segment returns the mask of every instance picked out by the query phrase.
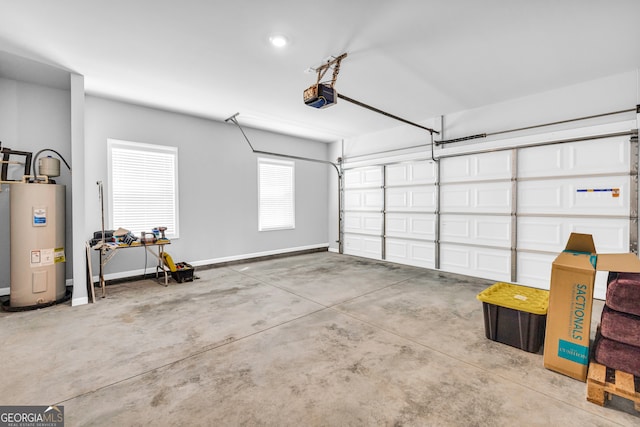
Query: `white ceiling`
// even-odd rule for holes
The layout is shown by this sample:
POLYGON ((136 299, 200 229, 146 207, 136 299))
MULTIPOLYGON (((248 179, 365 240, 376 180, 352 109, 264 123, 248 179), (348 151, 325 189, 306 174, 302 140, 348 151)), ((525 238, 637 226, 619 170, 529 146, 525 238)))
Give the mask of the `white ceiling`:
POLYGON ((86 92, 219 120, 238 112, 240 124, 326 141, 331 141, 397 126, 401 123, 340 100, 337 106, 319 110, 303 105, 302 91, 316 81, 316 75, 304 71, 346 51, 348 56, 342 63, 336 87, 337 92, 414 122, 640 68, 640 0, 331 0, 320 2, 301 0, 113 0, 105 1, 69 0, 0 0, 0 49, 71 70, 85 76, 86 92), (274 32, 288 35, 292 43, 284 49, 275 49, 267 41, 274 32))

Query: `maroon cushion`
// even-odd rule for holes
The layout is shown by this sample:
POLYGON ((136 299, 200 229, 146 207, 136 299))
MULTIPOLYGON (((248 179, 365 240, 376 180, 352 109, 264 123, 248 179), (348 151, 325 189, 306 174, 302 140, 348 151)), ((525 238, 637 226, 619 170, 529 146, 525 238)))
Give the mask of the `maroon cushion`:
POLYGON ((640 376, 640 348, 609 339, 599 334, 597 334, 594 346, 594 358, 597 362, 610 368, 623 371, 632 374, 636 376, 640 376))
POLYGON ((606 304, 611 308, 617 311, 640 316, 640 273, 616 273, 610 275, 610 280, 607 287, 606 304))
POLYGON ((605 337, 620 342, 638 347, 640 347, 640 316, 633 315, 616 311, 605 305, 602 312, 600 328, 601 334, 605 337))

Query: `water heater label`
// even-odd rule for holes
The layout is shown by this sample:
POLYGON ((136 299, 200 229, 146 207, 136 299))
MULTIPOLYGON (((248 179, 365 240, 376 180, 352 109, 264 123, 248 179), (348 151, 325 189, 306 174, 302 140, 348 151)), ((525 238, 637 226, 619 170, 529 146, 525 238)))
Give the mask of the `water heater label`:
POLYGON ((41 255, 40 250, 32 250, 31 253, 31 262, 30 262, 32 266, 35 265, 39 265, 40 263, 41 255))
POLYGON ((64 253, 64 248, 55 248, 54 251, 54 263, 59 263, 66 262, 65 251, 64 253))
POLYGON ((33 226, 45 226, 47 222, 47 209, 45 208, 33 208, 33 226))
MULTIPOLYGON (((58 262, 65 262, 60 260, 60 253, 56 251, 52 248, 42 248, 38 249, 31 250, 31 267, 35 267, 48 266, 58 262)), ((64 255, 61 256, 64 257, 64 255)))
POLYGON ((54 263, 54 249, 52 248, 49 248, 45 249, 41 249, 41 265, 46 266, 55 264, 54 263))

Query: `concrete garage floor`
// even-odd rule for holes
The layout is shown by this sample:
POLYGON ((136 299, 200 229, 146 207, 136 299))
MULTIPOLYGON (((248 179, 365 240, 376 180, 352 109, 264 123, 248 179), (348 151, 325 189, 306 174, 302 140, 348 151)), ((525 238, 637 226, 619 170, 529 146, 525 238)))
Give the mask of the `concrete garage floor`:
MULTIPOLYGON (((0 313, 1 366, 0 405, 64 404, 67 426, 195 425, 200 426, 486 426, 581 426, 640 425, 640 416, 626 400, 615 398, 603 408, 586 401, 586 384, 542 368, 542 355, 530 353, 485 339, 481 304, 475 296, 493 282, 474 278, 323 252, 195 271, 200 280, 163 287, 152 279, 109 286, 106 298, 91 304, 72 308, 65 304, 30 312, 0 313)), ((593 317, 596 324, 603 304, 597 304, 593 317)))

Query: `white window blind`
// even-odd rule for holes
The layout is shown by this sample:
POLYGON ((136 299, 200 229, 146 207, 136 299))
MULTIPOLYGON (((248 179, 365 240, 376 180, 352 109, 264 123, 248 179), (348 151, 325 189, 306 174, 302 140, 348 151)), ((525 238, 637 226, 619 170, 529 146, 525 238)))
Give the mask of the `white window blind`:
POLYGON ((258 165, 259 193, 259 230, 263 231, 295 228, 294 171, 294 162, 262 158, 258 158, 258 165))
POLYGON ((170 238, 178 238, 178 210, 177 147, 172 147, 108 139, 109 205, 109 227, 113 229, 124 228, 139 236, 142 231, 149 232, 154 228, 161 226, 167 227, 165 234, 170 238))

